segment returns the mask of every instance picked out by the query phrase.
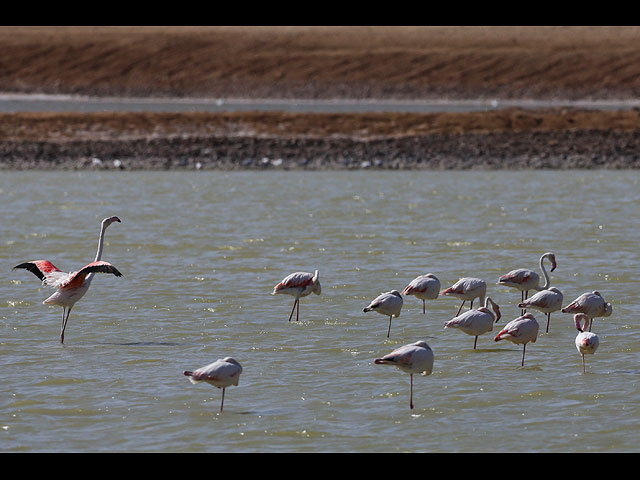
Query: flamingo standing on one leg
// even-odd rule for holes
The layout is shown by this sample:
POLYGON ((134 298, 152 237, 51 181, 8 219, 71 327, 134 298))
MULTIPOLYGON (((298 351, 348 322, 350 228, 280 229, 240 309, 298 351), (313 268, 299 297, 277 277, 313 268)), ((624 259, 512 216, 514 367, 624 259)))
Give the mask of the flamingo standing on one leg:
POLYGON ((582 363, 583 373, 586 373, 585 366, 585 354, 595 354, 596 351, 599 345, 599 339, 597 335, 591 332, 585 331, 590 321, 589 317, 583 313, 574 314, 574 320, 576 328, 579 332, 575 340, 575 344, 577 349, 581 355, 582 359, 582 363), (584 327, 582 327, 582 322, 584 322, 584 327))
POLYGON ((470 308, 472 308, 474 299, 479 297, 480 304, 484 306, 486 291, 486 282, 482 279, 470 277, 466 277, 460 279, 452 286, 440 292, 441 295, 452 296, 463 300, 457 313, 456 316, 458 316, 464 304, 467 300, 471 300, 470 308))
POLYGON ((43 285, 57 288, 56 292, 46 299, 43 304, 63 306, 60 342, 64 344, 64 335, 70 312, 76 302, 84 296, 88 289, 95 273, 106 273, 113 274, 118 277, 123 276, 116 268, 108 262, 101 260, 105 230, 113 222, 121 222, 118 217, 114 216, 102 220, 97 251, 94 261, 86 265, 77 271, 69 273, 63 272, 47 260, 30 261, 17 265, 12 269, 25 269, 33 273, 42 281, 43 285))
POLYGON ((589 330, 590 332, 593 323, 593 319, 597 317, 609 317, 612 313, 612 305, 604 300, 601 294, 597 291, 585 292, 568 305, 560 310, 563 313, 568 313, 572 314, 579 313, 585 313, 589 318, 589 330))
POLYGON ((524 366, 526 346, 527 343, 531 342, 535 343, 539 329, 538 323, 533 315, 528 312, 506 324, 504 328, 495 336, 494 340, 497 342, 504 339, 508 340, 515 344, 523 344, 523 353, 521 366, 524 366))
POLYGON ((368 306, 363 309, 364 312, 375 311, 381 314, 389 316, 389 324, 387 338, 389 338, 390 334, 391 321, 393 316, 398 317, 400 313, 403 303, 403 299, 400 293, 396 290, 391 290, 393 291, 383 293, 374 299, 368 306))
POLYGON ((440 291, 440 281, 434 274, 430 273, 417 277, 408 284, 401 293, 404 295, 412 295, 423 301, 423 314, 426 314, 425 300, 430 299, 437 299, 440 291))
MULTIPOLYGON (((540 277, 535 271, 527 269, 519 269, 513 270, 504 275, 500 276, 497 284, 517 289, 521 291, 521 302, 527 299, 529 290, 535 290, 539 291, 548 288, 550 283, 550 279, 543 262, 546 259, 551 262, 551 272, 553 272, 557 265, 554 253, 548 252, 542 255, 539 260, 539 265, 545 278, 545 283, 542 287, 539 285, 540 277)), ((524 314, 525 310, 520 313, 524 314)))
POLYGON ((218 388, 222 388, 222 396, 220 408, 221 413, 223 410, 224 398, 226 387, 233 385, 237 386, 239 383, 239 377, 243 370, 241 365, 237 361, 231 357, 226 357, 223 359, 219 359, 210 364, 193 371, 184 371, 183 374, 188 377, 191 382, 195 384, 201 382, 206 382, 218 388))
POLYGON ((550 288, 537 292, 536 294, 520 303, 518 306, 525 309, 529 307, 547 314, 546 334, 549 330, 550 318, 551 313, 561 309, 563 300, 563 296, 559 289, 555 287, 550 287, 550 288))
POLYGON ((419 341, 414 343, 397 348, 390 353, 380 358, 374 360, 374 364, 386 364, 395 366, 405 372, 410 374, 410 409, 414 408, 412 399, 413 381, 413 374, 424 372, 425 376, 432 373, 434 358, 433 352, 429 346, 425 341, 419 341))
POLYGON ((484 306, 466 311, 460 315, 450 320, 444 324, 444 328, 457 328, 469 335, 475 336, 473 349, 475 350, 477 342, 478 336, 493 330, 493 323, 499 321, 501 317, 499 306, 488 296, 484 306), (493 313, 489 308, 490 305, 493 310, 493 313))
POLYGON ((286 294, 294 296, 295 300, 290 314, 289 321, 291 321, 293 313, 297 305, 296 317, 296 321, 299 321, 299 299, 313 293, 317 295, 321 295, 321 286, 319 280, 319 273, 317 269, 313 274, 306 272, 296 272, 287 276, 279 283, 273 289, 272 295, 281 294, 286 294))

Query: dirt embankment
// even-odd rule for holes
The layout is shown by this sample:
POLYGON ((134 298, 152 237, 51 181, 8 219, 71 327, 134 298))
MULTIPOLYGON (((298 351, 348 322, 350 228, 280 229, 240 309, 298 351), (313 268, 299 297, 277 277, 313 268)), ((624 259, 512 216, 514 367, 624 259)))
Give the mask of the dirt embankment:
MULTIPOLYGON (((444 99, 635 99, 640 97, 640 27, 463 27, 334 27, 99 28, 1 27, 0 32, 0 92, 81 94, 85 95, 273 98, 444 99)), ((639 168, 640 118, 637 110, 610 112, 583 111, 563 108, 539 110, 510 109, 475 113, 427 114, 286 114, 280 113, 186 114, 0 114, 0 168, 548 168, 639 168)))

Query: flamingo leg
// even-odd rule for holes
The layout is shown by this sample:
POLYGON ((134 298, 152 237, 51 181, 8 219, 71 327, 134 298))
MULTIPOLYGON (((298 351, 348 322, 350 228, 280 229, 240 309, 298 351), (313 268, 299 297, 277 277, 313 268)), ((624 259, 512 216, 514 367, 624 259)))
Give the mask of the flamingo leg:
POLYGON ((222 413, 223 409, 224 399, 225 391, 225 387, 223 387, 222 390, 222 397, 220 410, 222 413))
POLYGON ((426 314, 425 304, 425 300, 422 300, 423 306, 423 314, 426 314))
POLYGON ((523 347, 523 354, 522 359, 521 366, 524 366, 525 355, 526 349, 526 342, 523 347))
POLYGON ((582 359, 583 374, 584 373, 586 373, 585 364, 585 357, 583 353, 581 353, 582 359))
POLYGON ((478 336, 475 336, 474 342, 474 346, 473 348, 475 351, 476 347, 478 336))
POLYGON ((467 300, 463 300, 462 304, 461 304, 459 309, 456 315, 457 317, 460 313, 460 310, 461 312, 463 306, 466 301, 467 300))
POLYGON ((392 317, 390 314, 390 316, 388 330, 387 338, 389 338, 390 334, 390 330, 392 317))
POLYGON ((549 329, 550 317, 550 313, 551 312, 547 313, 547 319, 546 332, 544 333, 548 333, 549 329))
POLYGON ((60 339, 60 343, 64 343, 64 334, 69 316, 71 309, 71 307, 67 308, 69 309, 63 308, 63 319, 61 329, 60 339), (65 309, 66 311, 66 317, 65 314, 65 309))
POLYGON ((294 302, 292 310, 288 321, 290 322, 292 318, 294 311, 299 299, 297 296, 294 302))
MULTIPOLYGON (((525 298, 525 293, 523 289, 521 292, 521 301, 524 302, 525 298)), ((526 313, 526 309, 521 309, 521 315, 525 315, 523 314, 526 313)))
POLYGON ((413 409, 414 407, 412 400, 413 381, 413 373, 411 373, 410 376, 410 409, 413 409))
POLYGON ((299 320, 299 307, 300 303, 299 302, 299 298, 297 302, 296 318, 296 322, 300 321, 299 320))
POLYGON ((589 332, 591 332, 592 322, 593 324, 593 318, 590 318, 589 325, 589 332))
POLYGON ((63 307, 62 317, 61 324, 61 335, 64 330, 65 319, 66 313, 66 307, 63 307))

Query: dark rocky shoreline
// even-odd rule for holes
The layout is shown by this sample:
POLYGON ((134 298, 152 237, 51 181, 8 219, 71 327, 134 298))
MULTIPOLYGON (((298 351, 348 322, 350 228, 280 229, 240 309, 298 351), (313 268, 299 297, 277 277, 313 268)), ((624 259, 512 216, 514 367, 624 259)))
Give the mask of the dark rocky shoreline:
POLYGON ((261 136, 161 138, 119 140, 79 140, 62 142, 17 140, 0 142, 0 169, 15 169, 72 170, 83 169, 170 170, 216 169, 225 170, 252 169, 380 169, 384 170, 407 169, 582 169, 605 168, 615 169, 640 168, 640 131, 579 130, 567 132, 526 132, 454 133, 384 138, 339 138, 329 137, 307 138, 266 137, 261 136))

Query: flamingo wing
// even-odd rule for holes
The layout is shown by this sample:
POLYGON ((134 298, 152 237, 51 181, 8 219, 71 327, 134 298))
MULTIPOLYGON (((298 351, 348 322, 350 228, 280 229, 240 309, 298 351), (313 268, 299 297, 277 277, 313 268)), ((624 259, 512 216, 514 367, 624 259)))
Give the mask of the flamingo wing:
POLYGON ((415 353, 416 347, 412 345, 405 345, 395 350, 379 359, 375 359, 373 363, 380 364, 389 364, 399 366, 410 366, 413 354, 415 353))
POLYGON ((304 288, 313 282, 313 274, 306 272, 296 272, 291 274, 286 277, 279 283, 274 287, 274 292, 284 289, 291 288, 304 288))
POLYGON ((45 282, 51 278, 57 277, 61 274, 64 273, 49 261, 47 260, 38 260, 32 261, 25 262, 15 266, 13 269, 25 269, 29 271, 38 277, 41 281, 45 282))
POLYGON ((500 340, 504 337, 511 336, 509 337, 517 338, 521 334, 518 323, 510 322, 495 336, 494 340, 496 341, 500 340))
POLYGON ((534 272, 532 272, 529 270, 522 269, 518 269, 510 272, 506 274, 499 277, 499 283, 504 283, 502 282, 519 284, 528 282, 534 272))
POLYGON ((71 273, 68 277, 58 282, 56 286, 60 288, 74 288, 81 285, 88 274, 93 273, 107 273, 112 274, 118 277, 122 276, 121 272, 114 266, 108 262, 104 261, 95 261, 86 265, 76 272, 71 273))

